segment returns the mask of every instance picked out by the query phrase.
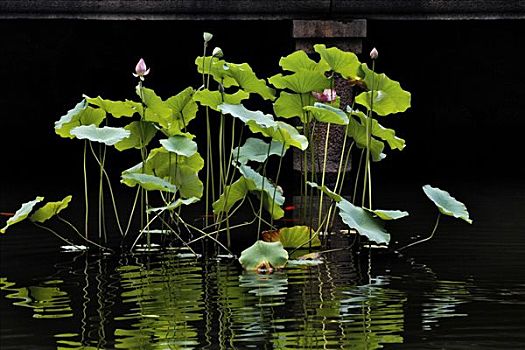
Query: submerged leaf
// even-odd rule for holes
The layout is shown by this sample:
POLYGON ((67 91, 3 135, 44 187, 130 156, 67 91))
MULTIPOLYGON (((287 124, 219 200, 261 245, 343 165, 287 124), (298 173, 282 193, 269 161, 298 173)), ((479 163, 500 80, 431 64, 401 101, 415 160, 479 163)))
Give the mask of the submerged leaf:
POLYGON ((30 216, 30 220, 42 223, 46 221, 56 215, 61 211, 68 207, 70 200, 71 202, 72 196, 68 195, 63 200, 56 202, 48 202, 42 207, 35 211, 35 213, 30 216))
POLYGON ((465 205, 461 202, 452 197, 449 193, 438 188, 435 188, 429 185, 423 186, 423 190, 430 200, 431 199, 438 208, 441 213, 446 215, 451 216, 462 219, 472 225, 472 221, 469 217, 469 214, 465 205))
POLYGON ((370 240, 379 244, 384 243, 388 244, 390 240, 390 236, 384 228, 382 222, 378 219, 374 219, 370 213, 362 208, 354 206, 353 204, 343 198, 337 205, 339 209, 339 214, 345 224, 346 224, 351 228, 357 230, 359 234, 366 237, 370 240))
POLYGON ((26 219, 33 209, 35 205, 42 201, 45 197, 37 197, 33 200, 22 204, 20 208, 18 209, 14 215, 8 219, 5 226, 1 229, 0 228, 0 233, 5 233, 8 227, 9 227, 26 219))
POLYGON ((265 242, 259 240, 251 246, 243 251, 242 252, 239 261, 245 270, 252 270, 259 271, 263 269, 268 270, 269 267, 276 269, 284 267, 288 260, 288 253, 280 242, 265 242))

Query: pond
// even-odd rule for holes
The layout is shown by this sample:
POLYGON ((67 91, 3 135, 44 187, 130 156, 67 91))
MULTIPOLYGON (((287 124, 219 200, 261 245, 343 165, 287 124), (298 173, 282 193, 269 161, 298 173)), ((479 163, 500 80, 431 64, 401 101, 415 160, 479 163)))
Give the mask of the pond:
MULTIPOLYGON (((482 349, 520 348, 525 342, 525 280, 523 276, 525 243, 525 185, 519 182, 494 185, 484 183, 456 184, 469 208, 475 225, 467 225, 454 220, 444 220, 433 240, 399 253, 380 249, 341 250, 325 254, 321 264, 310 266, 291 266, 271 274, 256 274, 243 271, 236 260, 226 256, 196 256, 183 249, 101 255, 95 252, 59 252, 60 242, 47 233, 24 226, 1 237, 0 293, 1 349, 59 348, 108 349, 347 349, 482 349)), ((414 217, 409 223, 397 223, 392 229, 394 247, 411 239, 414 232, 425 232, 432 224, 434 211, 425 212, 425 199, 400 186, 381 200, 386 206, 404 196, 414 217)), ((335 236, 331 246, 347 245, 352 236, 335 236)))

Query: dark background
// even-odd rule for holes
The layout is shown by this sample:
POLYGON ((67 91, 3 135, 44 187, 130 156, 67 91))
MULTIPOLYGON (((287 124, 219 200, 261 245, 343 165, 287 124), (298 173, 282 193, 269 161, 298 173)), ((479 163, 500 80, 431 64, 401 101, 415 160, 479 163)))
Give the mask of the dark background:
MULTIPOLYGON (((77 140, 62 139, 53 132, 54 122, 80 101, 82 94, 113 99, 135 99, 136 79, 131 74, 138 59, 143 56, 152 71, 145 83, 165 99, 190 86, 199 87, 200 79, 194 64, 195 57, 202 54, 202 31, 214 33, 211 47, 220 46, 230 62, 249 62, 259 77, 265 78, 279 72, 278 59, 294 50, 290 21, 194 21, 2 20, 0 24, 2 39, 0 62, 1 89, 0 95, 1 111, 0 144, 2 152, 0 191, 0 211, 15 211, 21 201, 32 200, 37 193, 52 201, 71 193, 82 196, 82 143, 77 140)), ((369 50, 375 46, 380 51, 377 67, 412 93, 412 108, 406 113, 381 118, 381 124, 396 129, 398 135, 406 140, 407 146, 403 152, 389 152, 387 159, 374 167, 374 181, 378 184, 412 183, 419 189, 422 184, 477 182, 494 185, 508 181, 522 181, 524 173, 521 164, 523 156, 521 144, 525 121, 521 114, 525 107, 522 38, 524 21, 472 21, 368 21, 368 37, 364 41, 361 60, 366 62, 369 50)), ((125 168, 139 160, 127 151, 120 160, 111 157, 113 166, 125 168)), ((190 129, 204 140, 204 122, 196 119, 190 129)), ((287 187, 292 177, 283 175, 283 186, 287 187)))

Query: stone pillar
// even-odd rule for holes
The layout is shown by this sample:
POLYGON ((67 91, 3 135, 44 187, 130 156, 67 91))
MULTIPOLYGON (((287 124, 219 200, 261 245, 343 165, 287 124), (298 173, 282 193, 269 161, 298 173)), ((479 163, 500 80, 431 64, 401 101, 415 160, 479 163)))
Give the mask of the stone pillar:
MULTIPOLYGON (((362 53, 362 41, 366 36, 366 20, 360 19, 343 22, 327 20, 293 20, 293 36, 295 40, 297 50, 303 50, 308 53, 313 53, 313 44, 324 44, 328 47, 335 46, 346 51, 351 51, 357 54, 362 53)), ((344 126, 332 125, 331 124, 326 166, 326 175, 325 184, 332 185, 335 180, 339 165, 345 131, 344 126)), ((315 127, 315 138, 313 146, 315 150, 315 171, 319 172, 322 168, 324 157, 324 146, 326 131, 326 124, 318 124, 315 127)), ((341 108, 345 109, 347 105, 351 105, 352 101, 352 89, 350 85, 338 76, 335 80, 335 89, 341 100, 341 108)), ((299 152, 294 152, 294 171, 304 172, 303 158, 299 152)), ((311 160, 308 160, 308 171, 311 171, 311 160)), ((347 142, 348 147, 351 142, 347 142)))

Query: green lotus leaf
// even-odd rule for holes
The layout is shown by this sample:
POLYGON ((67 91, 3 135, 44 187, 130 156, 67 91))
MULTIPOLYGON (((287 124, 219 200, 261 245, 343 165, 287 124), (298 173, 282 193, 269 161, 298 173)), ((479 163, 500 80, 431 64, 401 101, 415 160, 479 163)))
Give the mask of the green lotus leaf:
POLYGON ((308 57, 308 55, 302 50, 298 50, 280 59, 279 64, 282 68, 284 70, 295 72, 299 72, 304 70, 311 71, 327 72, 330 68, 324 61, 318 63, 308 57))
POLYGON ((279 229, 278 240, 282 243, 285 248, 297 248, 302 246, 321 247, 321 242, 318 235, 313 236, 314 230, 307 226, 295 226, 293 227, 287 227, 279 229), (310 243, 309 241, 311 237, 313 237, 310 243))
POLYGON ((55 132, 60 136, 66 138, 75 138, 70 132, 73 128, 83 125, 92 125, 98 126, 104 119, 106 114, 103 109, 98 108, 96 109, 89 106, 86 100, 82 100, 72 109, 68 111, 66 115, 62 116, 59 120, 55 122, 55 132))
MULTIPOLYGON (((348 128, 347 132, 348 136, 353 138, 359 148, 367 148, 367 140, 366 123, 368 119, 362 112, 354 110, 355 111, 351 111, 351 116, 349 119, 349 123, 347 127, 348 128), (354 116, 358 116, 359 121, 352 117, 354 116)), ((380 161, 386 157, 386 155, 382 153, 384 149, 384 144, 380 141, 373 137, 371 137, 370 142, 370 149, 372 160, 376 162, 380 161)))
POLYGON ((286 150, 291 146, 303 150, 307 149, 308 145, 308 139, 303 135, 301 135, 297 129, 291 125, 281 121, 277 121, 273 126, 269 127, 265 127, 253 121, 248 121, 247 124, 253 133, 260 133, 268 137, 272 138, 273 141, 277 141, 285 145, 286 150))
POLYGON ((144 121, 154 122, 160 125, 162 128, 167 129, 170 127, 170 123, 172 115, 172 111, 170 107, 156 94, 154 90, 138 86, 137 87, 136 92, 146 106, 147 107, 144 114, 144 121))
POLYGON ((243 251, 242 252, 239 261, 243 268, 247 270, 253 270, 258 271, 263 269, 266 270, 270 267, 278 269, 284 267, 288 260, 288 253, 280 242, 265 242, 259 240, 251 246, 243 251))
POLYGON ((354 53, 350 52, 343 51, 336 47, 326 48, 325 44, 314 44, 314 49, 321 57, 320 64, 325 63, 331 70, 340 74, 344 79, 354 78, 358 76, 361 63, 359 61, 357 57, 354 53))
POLYGON ((357 96, 355 102, 362 105, 368 109, 371 109, 370 103, 372 99, 372 89, 373 91, 373 111, 382 116, 405 111, 411 106, 411 94, 401 88, 399 82, 389 79, 384 73, 380 74, 376 73, 369 69, 367 65, 363 63, 361 67, 364 77, 363 79, 370 91, 363 92, 357 96))
POLYGON ((282 91, 278 99, 274 103, 273 107, 275 114, 279 116, 284 118, 288 118, 299 117, 302 122, 306 123, 309 121, 307 112, 306 114, 303 107, 311 104, 312 99, 310 94, 300 94, 290 93, 282 91))
POLYGON ((124 127, 124 129, 130 132, 130 136, 120 141, 115 144, 115 148, 120 151, 122 151, 133 148, 140 149, 147 146, 156 134, 157 130, 153 124, 149 122, 139 121, 134 121, 124 127))
POLYGON ((245 178, 241 177, 231 185, 225 187, 224 192, 220 196, 218 200, 213 203, 213 213, 218 214, 224 212, 228 213, 235 204, 243 199, 249 191, 247 183, 245 178))
POLYGON ((331 123, 341 125, 348 125, 349 121, 348 117, 345 112, 339 109, 326 104, 316 102, 313 106, 305 106, 304 109, 312 114, 314 118, 318 121, 326 123, 331 123))
POLYGON ((241 104, 235 105, 224 103, 218 106, 219 110, 223 113, 232 115, 234 117, 239 119, 246 124, 250 121, 254 122, 254 123, 263 127, 275 127, 276 123, 273 118, 273 116, 269 114, 265 114, 260 111, 252 111, 247 109, 241 104))
POLYGON ((339 209, 339 214, 345 224, 349 225, 349 228, 357 230, 359 234, 366 237, 370 240, 380 244, 384 243, 388 244, 390 240, 390 236, 385 230, 381 221, 372 217, 372 214, 362 208, 354 206, 353 204, 343 198, 337 205, 339 209))
POLYGON ((163 179, 153 175, 143 173, 133 172, 123 172, 121 182, 131 187, 138 185, 148 191, 163 191, 173 193, 177 192, 177 187, 173 184, 163 179))
POLYGON ((67 208, 73 196, 69 195, 62 200, 57 202, 49 202, 37 210, 30 216, 30 220, 34 222, 44 223, 46 221, 56 215, 61 211, 67 208))
POLYGON ((119 142, 123 140, 131 135, 130 131, 123 128, 118 128, 105 126, 100 128, 94 125, 84 125, 73 128, 70 133, 75 136, 79 139, 85 139, 89 140, 93 142, 98 142, 110 146, 114 145, 119 142))
POLYGON ((328 196, 328 197, 336 202, 339 202, 344 198, 341 196, 329 189, 325 186, 318 185, 318 184, 313 182, 307 181, 307 184, 311 187, 315 188, 321 191, 328 196))
POLYGON ((10 217, 7 221, 5 226, 1 230, 0 228, 0 233, 4 234, 9 227, 26 219, 33 209, 35 205, 42 201, 43 201, 44 197, 37 196, 34 200, 22 204, 20 208, 15 212, 14 216, 10 217))
POLYGON ((194 197, 201 198, 203 190, 203 184, 199 178, 198 173, 204 166, 204 161, 198 152, 189 157, 183 156, 176 156, 172 153, 168 152, 165 148, 162 147, 151 150, 149 155, 144 165, 142 163, 124 172, 132 171, 143 172, 147 174, 154 175, 163 179, 169 179, 169 182, 175 184, 182 198, 187 198, 194 197))
POLYGON ((199 201, 200 199, 196 197, 192 197, 185 199, 179 198, 173 202, 163 207, 153 208, 147 209, 147 212, 151 212, 168 211, 172 211, 182 206, 190 205, 199 201))
POLYGON ((469 217, 469 214, 465 205, 461 202, 452 197, 449 193, 438 188, 435 188, 429 185, 423 186, 423 190, 430 200, 431 199, 438 208, 441 213, 446 215, 451 216, 462 219, 472 225, 472 221, 469 217))
POLYGON ((176 95, 169 98, 165 101, 165 105, 171 109, 172 113, 169 123, 168 134, 172 135, 178 133, 178 131, 186 129, 186 128, 191 120, 195 119, 198 109, 198 104, 194 101, 193 96, 195 92, 192 87, 188 87, 176 95))
POLYGON ((91 98, 85 95, 84 96, 88 103, 99 107, 107 113, 111 114, 114 118, 127 117, 131 117, 136 113, 140 113, 142 109, 141 104, 133 101, 119 101, 105 100, 99 96, 95 98, 91 98))
POLYGON ((223 103, 229 104, 236 105, 240 104, 242 100, 249 98, 249 93, 242 90, 240 90, 233 94, 229 94, 223 93, 222 95, 220 91, 212 91, 205 89, 196 92, 193 97, 195 101, 199 102, 202 106, 207 106, 216 111, 219 111, 219 105, 223 103))
POLYGON ((277 74, 269 78, 269 82, 277 88, 282 89, 288 89, 296 93, 310 93, 313 91, 322 91, 326 88, 330 88, 330 80, 322 72, 304 70, 288 75, 277 74))
POLYGON ((363 208, 366 210, 378 216, 380 219, 388 221, 389 220, 396 220, 405 217, 409 215, 409 213, 405 211, 393 210, 380 210, 378 209, 374 210, 370 210, 366 208, 363 208))
POLYGON ((249 93, 255 93, 259 95, 266 100, 275 100, 275 95, 274 90, 267 86, 265 80, 257 78, 251 67, 246 63, 239 64, 229 63, 225 63, 226 74, 237 82, 237 85, 245 91, 249 93))
POLYGON ((195 61, 197 68, 199 73, 207 75, 211 75, 216 82, 221 83, 225 87, 238 86, 238 84, 234 79, 229 76, 227 70, 225 69, 226 65, 226 62, 215 57, 207 56, 205 57, 197 57, 195 61))
POLYGON ((167 139, 160 140, 161 145, 168 151, 182 156, 190 157, 197 152, 197 143, 190 139, 181 135, 171 136, 171 137, 167 139))
POLYGON ((279 219, 284 216, 284 212, 281 207, 285 200, 280 190, 276 189, 275 185, 267 178, 264 177, 248 166, 242 164, 237 167, 241 175, 247 180, 246 183, 247 187, 250 192, 256 191, 260 194, 262 191, 262 198, 260 197, 266 210, 271 214, 274 219, 279 219))
POLYGON ((234 160, 241 164, 245 164, 249 161, 253 161, 261 163, 267 159, 269 155, 279 155, 280 157, 283 150, 283 144, 278 141, 271 141, 271 145, 262 140, 255 138, 248 138, 245 142, 243 146, 234 148, 232 151, 232 153, 234 160))

